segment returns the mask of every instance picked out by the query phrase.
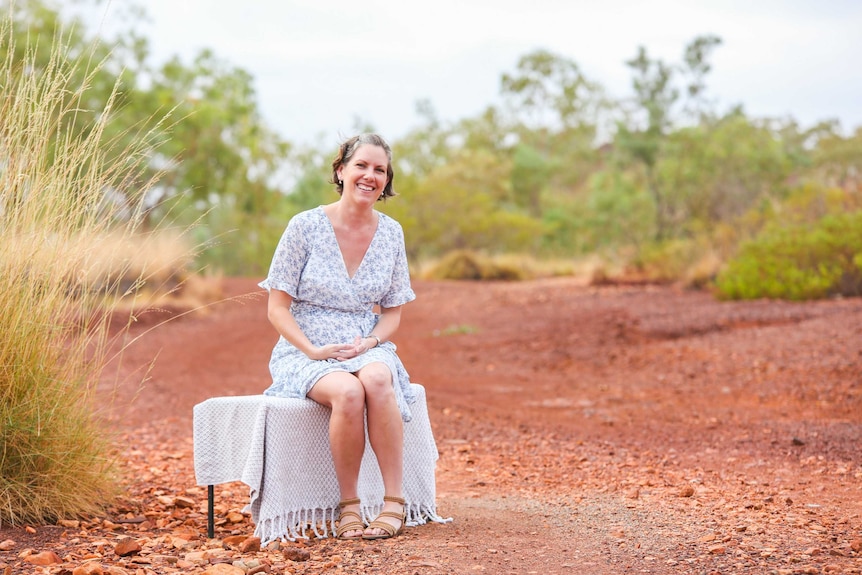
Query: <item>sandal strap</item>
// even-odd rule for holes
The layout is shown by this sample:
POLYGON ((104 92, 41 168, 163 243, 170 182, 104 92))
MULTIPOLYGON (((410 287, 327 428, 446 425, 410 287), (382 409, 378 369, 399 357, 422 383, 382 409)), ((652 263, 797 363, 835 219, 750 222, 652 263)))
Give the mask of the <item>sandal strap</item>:
POLYGON ((348 505, 356 505, 361 503, 361 500, 357 497, 358 498, 354 498, 340 501, 338 505, 338 506, 343 508, 344 507, 348 505))
MULTIPOLYGON (((340 538, 343 534, 349 531, 364 531, 365 527, 364 523, 354 521, 344 524, 339 524, 339 525, 336 531, 336 536, 340 538)), ((359 536, 355 537, 355 539, 362 538, 359 536)))
POLYGON ((381 521, 375 520, 370 523, 368 527, 370 529, 380 529, 386 532, 389 537, 393 537, 396 533, 398 529, 393 525, 389 523, 381 521))
POLYGON ((384 502, 392 502, 397 503, 403 505, 405 504, 405 499, 401 497, 383 495, 385 496, 383 498, 384 502))
POLYGON ((358 513, 351 511, 344 511, 339 515, 338 522, 338 526, 336 530, 336 536, 339 537, 346 532, 351 531, 362 531, 365 529, 365 525, 362 521, 361 517, 358 513), (343 520, 348 517, 353 517, 356 519, 346 522, 343 520))
MULTIPOLYGON (((346 517, 350 516, 354 517, 360 522, 362 521, 362 517, 357 513, 352 511, 345 511, 340 514, 338 519, 339 523, 346 517)), ((355 523, 356 521, 352 522, 355 523)))

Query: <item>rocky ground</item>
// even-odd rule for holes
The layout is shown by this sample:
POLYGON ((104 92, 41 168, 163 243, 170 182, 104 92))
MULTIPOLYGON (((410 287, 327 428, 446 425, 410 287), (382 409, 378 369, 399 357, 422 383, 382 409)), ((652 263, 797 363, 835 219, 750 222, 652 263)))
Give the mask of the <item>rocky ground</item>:
POLYGON ((651 286, 588 287, 571 278, 515 283, 416 282, 418 300, 406 306, 397 343, 413 380, 426 386, 431 419, 440 452, 437 477, 438 511, 454 521, 410 528, 398 539, 375 542, 312 541, 275 543, 261 550, 248 517, 241 512, 248 494, 241 483, 217 486, 216 539, 206 538, 206 490, 193 481, 191 406, 211 396, 258 393, 268 385, 267 360, 276 335, 265 319, 265 301, 252 280, 230 279, 223 288, 231 300, 152 329, 165 313, 142 316, 128 338, 143 335, 126 349, 122 365, 105 373, 115 393, 106 403, 123 475, 124 494, 104 515, 48 526, 0 528, 0 573, 152 575, 175 573, 246 574, 262 573, 497 574, 729 574, 862 573, 862 299, 795 304, 770 301, 721 303, 705 293, 651 286))

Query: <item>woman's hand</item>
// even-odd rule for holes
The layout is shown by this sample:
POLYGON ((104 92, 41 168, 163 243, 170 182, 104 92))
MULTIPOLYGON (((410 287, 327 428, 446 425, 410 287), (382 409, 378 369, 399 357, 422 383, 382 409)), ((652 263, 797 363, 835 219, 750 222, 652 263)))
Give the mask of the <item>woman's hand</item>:
POLYGON ((352 343, 340 344, 331 344, 318 348, 312 359, 322 360, 335 359, 339 361, 343 361, 351 359, 364 353, 370 348, 364 344, 364 338, 357 336, 352 343))

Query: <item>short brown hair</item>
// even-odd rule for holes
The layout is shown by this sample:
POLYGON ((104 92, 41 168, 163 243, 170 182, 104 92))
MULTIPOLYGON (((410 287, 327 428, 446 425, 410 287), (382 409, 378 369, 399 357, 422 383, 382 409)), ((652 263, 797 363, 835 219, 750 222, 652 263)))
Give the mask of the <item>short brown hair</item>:
POLYGON ((337 153, 332 163, 332 178, 331 182, 336 186, 336 190, 340 196, 343 192, 343 183, 338 177, 337 171, 342 167, 348 163, 358 149, 363 145, 372 145, 380 147, 385 151, 388 159, 387 170, 387 182, 382 193, 378 199, 378 201, 397 195, 393 188, 394 173, 392 165, 392 152, 390 147, 386 141, 379 135, 370 133, 364 133, 352 137, 346 140, 341 144, 337 153))

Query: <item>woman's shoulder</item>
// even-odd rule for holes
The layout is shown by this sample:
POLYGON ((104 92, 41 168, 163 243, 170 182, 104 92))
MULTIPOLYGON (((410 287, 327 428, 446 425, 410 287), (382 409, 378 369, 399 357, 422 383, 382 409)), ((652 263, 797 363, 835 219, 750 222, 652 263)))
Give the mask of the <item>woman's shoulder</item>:
POLYGON ((312 208, 301 211, 295 214, 291 219, 301 220, 308 221, 316 221, 320 220, 321 216, 325 215, 324 211, 323 206, 318 206, 313 208, 312 208))
POLYGON ((397 220, 390 216, 382 212, 378 211, 379 223, 379 228, 389 231, 393 231, 397 233, 403 233, 401 224, 397 220))
POLYGON ((320 224, 325 216, 322 205, 317 207, 301 211, 291 217, 288 226, 300 226, 304 228, 311 226, 320 225, 320 224))

